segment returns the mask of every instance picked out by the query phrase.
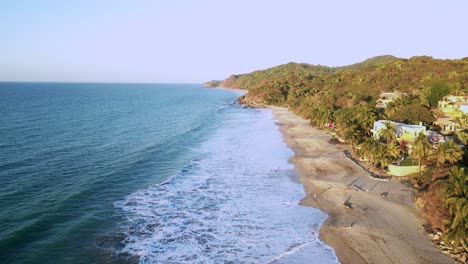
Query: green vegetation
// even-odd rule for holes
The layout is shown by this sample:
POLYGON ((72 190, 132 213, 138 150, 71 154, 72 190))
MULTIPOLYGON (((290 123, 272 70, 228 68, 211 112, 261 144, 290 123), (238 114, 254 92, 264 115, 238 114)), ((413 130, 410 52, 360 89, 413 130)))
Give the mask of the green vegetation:
POLYGON ((334 114, 334 116, 336 127, 337 135, 346 141, 351 144, 354 150, 362 143, 372 135, 370 131, 373 126, 373 123, 378 119, 379 115, 376 109, 368 105, 356 105, 351 107, 338 109, 334 114))
POLYGON ((401 166, 415 166, 413 165, 417 164, 417 160, 413 160, 412 158, 407 158, 401 162, 400 165, 401 166))
POLYGON ((423 97, 427 102, 428 106, 432 108, 436 108, 438 105, 438 101, 439 101, 445 96, 449 94, 450 94, 451 90, 446 86, 442 84, 435 84, 430 87, 431 88, 426 88, 424 91, 424 97, 423 97))
POLYGON ((227 88, 250 89, 255 86, 259 85, 273 77, 281 76, 285 76, 289 74, 306 77, 307 76, 313 76, 330 73, 334 72, 334 68, 324 66, 316 65, 311 65, 303 63, 295 63, 291 62, 291 63, 286 64, 270 68, 266 70, 261 70, 246 74, 232 75, 223 82, 222 86, 227 88))
POLYGON ((462 245, 465 250, 468 251, 468 240, 467 236, 468 232, 468 178, 465 173, 464 168, 452 167, 447 178, 439 180, 443 185, 443 190, 442 188, 444 202, 449 211, 449 213, 452 218, 448 233, 445 237, 446 242, 454 242, 455 246, 462 245))
POLYGON ((383 56, 378 56, 371 58, 365 60, 361 62, 346 66, 334 68, 338 71, 354 70, 354 71, 362 69, 369 67, 377 66, 380 67, 384 66, 386 64, 391 63, 397 60, 398 60, 398 58, 390 55, 381 55, 383 56))
POLYGON ((417 101, 411 106, 417 106, 419 102, 426 107, 425 111, 441 96, 446 93, 446 89, 438 92, 441 87, 447 88, 454 93, 466 93, 468 74, 468 58, 457 60, 439 60, 424 56, 407 59, 400 59, 384 56, 370 59, 362 63, 337 68, 315 65, 291 63, 247 74, 233 75, 224 81, 221 86, 231 88, 250 89, 247 99, 259 103, 269 104, 276 101, 275 104, 292 106, 295 111, 305 107, 325 105, 340 108, 362 103, 374 103, 381 92, 390 91, 402 91, 417 97, 410 97, 408 104, 417 101))
POLYGON ((385 113, 388 118, 395 121, 404 123, 409 124, 417 124, 421 122, 425 124, 429 124, 435 121, 434 117, 431 113, 429 107, 423 105, 420 98, 415 95, 408 95, 396 99, 388 104, 385 110, 385 113))
POLYGON ((456 120, 464 130, 457 133, 456 142, 452 139, 433 148, 425 135, 421 134, 412 142, 396 141, 391 123, 386 124, 386 128, 381 131, 377 138, 373 138, 370 131, 375 120, 384 119, 411 124, 419 124, 434 127, 435 118, 438 101, 448 94, 461 95, 468 94, 468 58, 453 60, 441 60, 423 56, 402 59, 391 56, 379 56, 350 66, 338 67, 291 63, 247 74, 233 75, 220 83, 221 87, 247 89, 248 93, 241 101, 254 106, 269 105, 286 106, 298 115, 310 120, 312 126, 325 127, 332 123, 338 137, 351 145, 354 155, 366 158, 372 166, 381 169, 409 154, 412 157, 405 162, 417 161, 420 173, 411 180, 419 187, 420 196, 432 204, 445 203, 447 210, 442 206, 434 206, 429 215, 441 216, 432 223, 446 232, 445 238, 466 248, 467 242, 468 209, 467 202, 467 178, 462 169, 453 169, 448 173, 448 166, 455 164, 462 166, 468 164, 468 156, 466 144, 468 140, 468 115, 464 115, 456 120), (389 103, 384 112, 374 107, 381 92, 402 92, 403 96, 389 103), (436 183, 440 178, 444 187, 442 192, 436 183), (424 163, 429 168, 421 175, 421 167, 424 163), (458 141, 466 145, 461 149, 457 146, 458 141))
POLYGON ((380 130, 379 133, 379 137, 383 139, 386 143, 392 143, 396 142, 396 136, 394 132, 396 125, 390 122, 385 122, 384 125, 385 125, 384 129, 380 130))
POLYGON ((453 139, 450 139, 449 141, 441 143, 436 150, 434 150, 432 154, 432 158, 436 161, 438 165, 443 165, 447 163, 452 164, 453 164, 463 159, 463 150, 457 145, 453 139))
POLYGON ((427 157, 429 156, 429 152, 431 149, 431 145, 427 138, 423 133, 419 133, 418 137, 415 139, 411 153, 412 157, 413 157, 418 160, 419 173, 421 173, 421 168, 422 160, 427 157))

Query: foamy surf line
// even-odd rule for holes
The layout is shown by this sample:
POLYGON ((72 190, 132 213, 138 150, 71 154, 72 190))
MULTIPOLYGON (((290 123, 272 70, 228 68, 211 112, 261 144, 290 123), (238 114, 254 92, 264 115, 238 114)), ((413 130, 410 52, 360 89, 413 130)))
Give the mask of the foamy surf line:
POLYGON ((297 205, 304 194, 303 186, 290 179, 296 175, 287 159, 294 154, 283 142, 270 110, 239 109, 231 107, 222 113, 225 117, 214 135, 200 147, 198 157, 168 181, 133 194, 114 204, 127 219, 122 228, 125 236, 123 252, 140 257, 140 263, 305 263, 338 263, 333 250, 318 239, 318 229, 327 216, 317 209, 297 205))

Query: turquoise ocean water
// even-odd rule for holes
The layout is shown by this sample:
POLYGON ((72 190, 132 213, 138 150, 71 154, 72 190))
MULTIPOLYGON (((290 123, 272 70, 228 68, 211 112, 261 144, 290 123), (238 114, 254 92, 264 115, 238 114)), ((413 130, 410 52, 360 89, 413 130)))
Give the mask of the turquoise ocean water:
POLYGON ((293 154, 283 142, 270 111, 243 108, 234 103, 239 94, 232 91, 203 88, 199 85, 152 84, 0 83, 0 263, 337 263, 333 250, 317 239, 317 231, 326 216, 318 210, 296 205, 305 193, 287 159, 293 154))

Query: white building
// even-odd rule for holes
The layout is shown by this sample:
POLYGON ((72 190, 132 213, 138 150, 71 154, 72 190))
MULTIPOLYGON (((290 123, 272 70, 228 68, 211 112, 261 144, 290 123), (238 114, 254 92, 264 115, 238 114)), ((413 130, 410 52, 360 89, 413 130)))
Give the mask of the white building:
POLYGON ((426 127, 422 125, 411 125, 385 120, 379 120, 374 122, 374 126, 372 130, 370 131, 372 132, 374 137, 378 138, 379 136, 380 131, 385 128, 385 123, 389 122, 390 123, 394 125, 394 131, 395 135, 398 140, 410 140, 415 138, 420 134, 418 133, 423 132, 427 136, 426 127))

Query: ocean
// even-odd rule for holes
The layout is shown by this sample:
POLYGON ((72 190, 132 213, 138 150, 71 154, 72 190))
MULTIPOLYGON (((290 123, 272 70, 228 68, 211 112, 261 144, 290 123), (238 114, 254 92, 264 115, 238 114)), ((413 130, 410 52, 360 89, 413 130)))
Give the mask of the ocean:
POLYGON ((285 144, 270 110, 242 108, 235 101, 240 92, 203 88, 197 84, 118 84, 52 83, 0 83, 0 263, 338 263, 334 251, 318 239, 318 229, 327 216, 318 209, 297 205, 305 193, 288 158, 294 154, 285 144))

